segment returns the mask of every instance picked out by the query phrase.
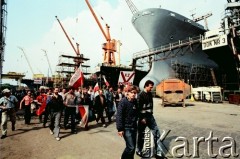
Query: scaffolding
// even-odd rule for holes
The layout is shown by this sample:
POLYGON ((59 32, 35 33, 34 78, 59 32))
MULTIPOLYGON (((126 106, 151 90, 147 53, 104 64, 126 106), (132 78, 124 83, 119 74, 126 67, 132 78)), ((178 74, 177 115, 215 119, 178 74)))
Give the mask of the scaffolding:
MULTIPOLYGON (((201 35, 193 37, 189 37, 185 40, 180 40, 174 43, 172 43, 158 47, 145 50, 133 54, 133 65, 137 66, 137 60, 140 60, 142 64, 143 63, 151 63, 154 61, 166 60, 172 58, 183 56, 188 53, 192 53, 193 52, 200 47, 203 37, 204 36, 201 35)), ((188 63, 175 59, 170 61, 171 67, 175 73, 174 77, 184 80, 185 82, 194 86, 208 86, 212 85, 213 81, 209 67, 205 66, 201 64, 196 64, 188 63)))
POLYGON ((77 67, 78 68, 81 64, 81 69, 84 75, 88 75, 90 74, 88 68, 90 67, 89 65, 85 65, 84 62, 88 61, 89 59, 84 57, 83 54, 80 54, 80 56, 61 55, 59 57, 59 61, 57 66, 57 70, 56 71, 58 74, 54 76, 54 87, 65 88, 69 87, 68 86, 68 81, 69 83, 70 79, 74 73, 77 67))
POLYGON ((175 73, 175 77, 183 80, 187 83, 192 85, 193 87, 204 86, 211 86, 213 82, 212 82, 213 80, 211 76, 211 72, 210 69, 203 65, 199 64, 192 64, 184 62, 182 62, 178 60, 171 60, 171 67, 174 71, 175 73))
POLYGON ((203 65, 199 64, 192 64, 190 74, 190 83, 192 83, 193 87, 206 86, 212 86, 213 84, 210 70, 211 68, 210 69, 203 65))
POLYGON ((2 81, 2 77, 4 57, 5 45, 6 45, 5 42, 6 32, 7 26, 6 28, 7 16, 7 0, 1 0, 0 2, 1 10, 0 23, 1 21, 0 27, 1 25, 0 38, 0 59, 1 57, 0 62, 0 89, 1 87, 2 81))
POLYGON ((175 77, 180 79, 184 79, 184 81, 189 82, 190 76, 189 71, 190 73, 191 67, 190 69, 190 65, 189 63, 181 62, 178 60, 171 60, 171 67, 174 71, 175 75, 174 75, 175 77))

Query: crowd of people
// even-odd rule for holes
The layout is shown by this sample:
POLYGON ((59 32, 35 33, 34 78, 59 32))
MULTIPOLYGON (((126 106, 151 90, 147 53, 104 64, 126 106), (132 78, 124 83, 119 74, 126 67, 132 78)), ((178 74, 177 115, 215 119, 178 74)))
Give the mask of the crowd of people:
POLYGON ((84 124, 85 131, 89 129, 88 122, 94 119, 98 124, 101 119, 102 126, 107 127, 105 116, 107 117, 108 123, 111 123, 114 115, 116 111, 116 103, 118 103, 124 95, 123 96, 124 92, 120 88, 115 92, 112 87, 105 87, 94 92, 92 86, 87 87, 80 87, 76 89, 72 87, 60 89, 58 88, 41 88, 37 91, 29 90, 18 92, 12 92, 8 89, 4 89, 2 92, 2 97, 0 98, 1 124, 4 128, 2 128, 2 135, 1 139, 7 138, 7 130, 4 130, 6 126, 6 119, 8 114, 11 118, 12 126, 12 130, 15 131, 16 113, 19 111, 23 110, 24 114, 24 121, 26 125, 31 125, 31 118, 34 116, 38 116, 39 120, 43 127, 50 127, 50 133, 56 134, 56 139, 60 140, 59 136, 59 132, 60 126, 66 129, 71 129, 71 133, 77 134, 76 126, 80 123, 82 115, 81 117, 79 106, 88 106, 88 112, 91 112, 91 116, 88 116, 89 119, 84 124))
POLYGON ((110 124, 116 114, 116 126, 119 136, 124 138, 126 145, 121 157, 123 159, 133 159, 135 151, 140 156, 142 155, 144 130, 148 126, 154 136, 155 150, 156 158, 163 158, 163 154, 160 144, 159 146, 160 136, 160 132, 153 115, 153 100, 151 92, 154 85, 153 81, 147 81, 144 86, 144 90, 140 93, 138 87, 132 85, 128 85, 123 88, 119 88, 115 91, 111 86, 100 89, 96 91, 90 86, 88 87, 80 87, 76 89, 72 87, 60 89, 58 88, 41 89, 36 92, 30 90, 14 95, 9 89, 5 89, 2 91, 3 95, 0 99, 1 128, 2 134, 1 139, 7 138, 7 118, 9 114, 13 132, 15 130, 16 116, 16 112, 19 110, 24 110, 24 121, 26 125, 31 124, 31 119, 33 115, 37 115, 43 127, 49 127, 50 134, 54 135, 55 139, 58 141, 61 139, 59 135, 60 129, 70 129, 73 134, 77 134, 77 125, 83 126, 85 130, 89 130, 88 123, 94 121, 98 124, 101 120, 102 127, 106 128, 109 122, 110 124), (88 110, 87 119, 85 117, 81 112, 80 106, 81 107, 88 110), (108 123, 106 121, 107 118, 108 123))

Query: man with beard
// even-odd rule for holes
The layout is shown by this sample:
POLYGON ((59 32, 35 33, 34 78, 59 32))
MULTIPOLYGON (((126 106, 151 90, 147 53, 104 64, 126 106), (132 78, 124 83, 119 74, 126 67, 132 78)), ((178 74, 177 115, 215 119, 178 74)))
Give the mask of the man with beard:
POLYGON ((62 96, 57 93, 59 93, 59 89, 57 88, 54 89, 54 94, 52 95, 50 100, 49 101, 47 105, 47 111, 49 115, 50 113, 50 122, 49 129, 50 127, 50 132, 51 136, 53 133, 55 137, 58 142, 60 139, 59 135, 60 129, 60 120, 63 109, 64 109, 63 100, 62 96))

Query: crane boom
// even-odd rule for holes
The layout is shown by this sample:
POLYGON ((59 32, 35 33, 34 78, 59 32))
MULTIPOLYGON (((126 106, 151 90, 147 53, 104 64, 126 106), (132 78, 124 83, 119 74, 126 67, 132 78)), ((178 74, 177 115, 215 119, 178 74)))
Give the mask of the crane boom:
POLYGON ((27 62, 32 73, 34 76, 34 73, 31 65, 25 52, 23 48, 19 47, 18 47, 23 53, 27 62))
POLYGON ((133 15, 137 13, 138 11, 138 10, 134 4, 131 0, 125 0, 127 4, 133 15))
POLYGON ((45 54, 49 67, 51 74, 53 75, 52 69, 50 65, 50 63, 47 53, 47 51, 43 49, 42 50, 45 54))
MULTIPOLYGON (((110 39, 110 35, 109 37, 110 34, 107 35, 103 29, 103 28, 98 19, 95 13, 90 4, 88 0, 85 0, 91 12, 94 17, 94 18, 96 21, 98 25, 104 36, 107 41, 111 40, 110 39)), ((106 23, 106 29, 109 30, 109 27, 106 23)))
POLYGON ((201 20, 204 20, 206 29, 208 30, 209 28, 208 27, 207 18, 213 15, 212 14, 211 12, 209 13, 207 13, 207 14, 193 19, 193 21, 197 22, 201 20))
MULTIPOLYGON (((78 48, 77 49, 75 48, 67 33, 64 28, 57 16, 55 16, 62 29, 64 33, 71 45, 74 51, 77 55, 80 55, 80 52, 78 48)), ((77 46, 78 47, 78 43, 77 46)))
POLYGON ((99 21, 97 17, 88 0, 85 0, 92 14, 104 36, 107 42, 103 44, 102 48, 104 51, 104 53, 103 62, 108 65, 116 65, 115 57, 114 53, 116 52, 116 42, 118 42, 114 39, 111 39, 109 28, 110 28, 106 23, 106 33, 103 29, 102 26, 99 21))

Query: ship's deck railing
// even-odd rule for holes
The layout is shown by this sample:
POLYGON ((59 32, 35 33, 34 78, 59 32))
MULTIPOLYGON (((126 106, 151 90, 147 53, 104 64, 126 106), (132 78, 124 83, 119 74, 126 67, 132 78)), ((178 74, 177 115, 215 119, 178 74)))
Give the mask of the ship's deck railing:
POLYGON ((196 43, 200 43, 202 41, 203 37, 202 35, 198 35, 200 36, 192 37, 187 38, 189 39, 184 40, 180 40, 176 42, 167 44, 168 45, 163 45, 159 47, 147 49, 133 54, 133 59, 137 60, 138 59, 150 56, 156 54, 163 53, 167 51, 169 51, 180 48, 182 47, 191 45, 196 43))

